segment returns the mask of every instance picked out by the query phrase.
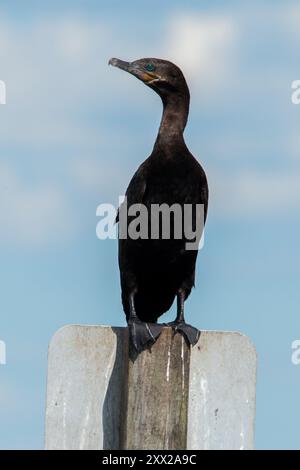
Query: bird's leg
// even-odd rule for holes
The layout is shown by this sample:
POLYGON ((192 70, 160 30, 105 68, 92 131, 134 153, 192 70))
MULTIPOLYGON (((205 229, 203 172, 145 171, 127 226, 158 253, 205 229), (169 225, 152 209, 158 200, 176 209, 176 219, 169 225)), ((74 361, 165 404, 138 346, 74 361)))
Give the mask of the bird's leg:
POLYGON ((178 332, 182 334, 190 345, 194 346, 198 342, 200 335, 200 331, 194 327, 190 325, 185 322, 184 313, 185 292, 184 289, 180 289, 177 294, 177 315, 175 321, 168 324, 170 326, 174 329, 175 333, 178 332))
POLYGON ((150 323, 142 322, 138 317, 136 313, 134 300, 135 292, 134 292, 129 295, 129 314, 128 325, 129 329, 130 339, 135 349, 138 353, 155 343, 162 330, 162 326, 154 323, 150 323))
POLYGON ((177 294, 177 315, 175 321, 175 323, 185 323, 184 314, 184 308, 185 294, 184 290, 179 290, 179 292, 177 294))
POLYGON ((136 313, 134 300, 135 292, 134 292, 129 295, 129 307, 130 311, 129 320, 134 321, 138 318, 137 317, 136 313))

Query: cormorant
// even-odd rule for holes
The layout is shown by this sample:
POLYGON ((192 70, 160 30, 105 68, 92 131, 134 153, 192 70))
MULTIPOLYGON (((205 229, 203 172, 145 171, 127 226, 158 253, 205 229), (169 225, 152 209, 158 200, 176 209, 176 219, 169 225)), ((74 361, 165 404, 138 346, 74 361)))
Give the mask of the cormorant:
MULTIPOLYGON (((198 230, 197 239, 199 240, 207 214, 208 198, 208 187, 205 172, 196 159, 192 155, 185 144, 183 133, 188 117, 190 96, 188 87, 182 71, 174 64, 168 61, 154 58, 144 58, 130 63, 112 57, 109 64, 129 72, 155 91, 161 97, 163 105, 163 113, 158 133, 152 153, 139 167, 132 178, 126 192, 128 209, 132 204, 143 204, 150 211, 153 204, 179 204, 183 210, 185 204, 192 205, 192 227, 198 230), (204 219, 201 225, 197 225, 195 204, 204 206, 204 219)), ((154 343, 161 331, 162 326, 156 323, 158 318, 171 307, 175 297, 177 297, 177 315, 175 321, 169 324, 177 331, 184 335, 189 344, 195 345, 200 334, 197 329, 185 323, 184 314, 184 302, 188 297, 194 284, 195 276, 195 266, 198 250, 186 250, 187 239, 184 235, 178 240, 174 235, 174 219, 171 219, 171 237, 164 240, 160 229, 158 239, 151 239, 149 230, 149 239, 121 238, 119 229, 119 261, 122 295, 122 302, 129 328, 131 340, 137 352, 154 343)), ((120 221, 121 204, 116 221, 120 221)), ((127 228, 132 219, 128 214, 127 228)), ((149 227, 151 231, 151 221, 149 227)))

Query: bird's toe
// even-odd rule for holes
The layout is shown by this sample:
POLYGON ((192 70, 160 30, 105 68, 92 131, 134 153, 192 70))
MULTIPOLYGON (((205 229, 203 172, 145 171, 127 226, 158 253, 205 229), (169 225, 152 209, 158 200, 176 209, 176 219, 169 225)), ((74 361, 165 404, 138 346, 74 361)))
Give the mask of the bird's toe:
POLYGON ((201 332, 196 328, 184 322, 175 322, 177 321, 167 324, 172 327, 175 333, 179 332, 186 340, 189 345, 194 346, 198 341, 200 337, 201 332))
POLYGON ((162 329, 162 325, 152 323, 148 323, 138 320, 134 320, 128 322, 129 333, 131 342, 135 349, 137 353, 141 352, 155 343, 160 334, 162 329))

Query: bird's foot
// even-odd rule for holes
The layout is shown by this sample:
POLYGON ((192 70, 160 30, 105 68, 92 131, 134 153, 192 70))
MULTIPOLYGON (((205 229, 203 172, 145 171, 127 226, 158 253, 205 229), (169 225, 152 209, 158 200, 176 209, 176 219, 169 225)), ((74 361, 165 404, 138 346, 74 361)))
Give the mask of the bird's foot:
POLYGON ((128 321, 129 334, 131 342, 133 345, 137 353, 139 353, 150 346, 155 343, 161 332, 163 327, 163 325, 153 323, 149 323, 143 322, 138 319, 128 321))
POLYGON ((172 328, 176 334, 178 332, 183 335, 189 345, 194 346, 198 341, 200 337, 200 331, 194 327, 182 321, 176 322, 178 321, 175 321, 171 322, 166 324, 166 325, 172 328))

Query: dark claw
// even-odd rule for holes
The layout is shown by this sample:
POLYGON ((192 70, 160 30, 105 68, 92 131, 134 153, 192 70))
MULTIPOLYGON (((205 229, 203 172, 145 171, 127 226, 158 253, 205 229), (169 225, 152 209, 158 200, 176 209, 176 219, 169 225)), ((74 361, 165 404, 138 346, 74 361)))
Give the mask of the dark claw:
POLYGON ((171 326, 175 333, 177 333, 178 332, 183 335, 189 345, 194 346, 198 341, 200 337, 201 332, 199 330, 192 326, 183 322, 179 322, 173 321, 175 322, 168 323, 167 326, 171 326))
POLYGON ((156 324, 152 323, 146 323, 136 319, 134 320, 129 320, 128 324, 130 339, 137 353, 139 353, 150 346, 155 343, 161 332, 163 327, 163 325, 156 324))

